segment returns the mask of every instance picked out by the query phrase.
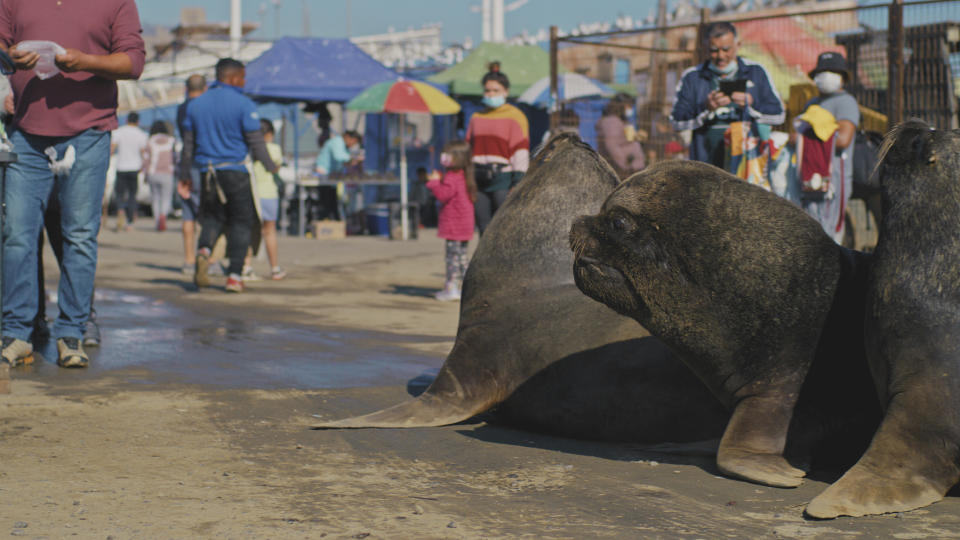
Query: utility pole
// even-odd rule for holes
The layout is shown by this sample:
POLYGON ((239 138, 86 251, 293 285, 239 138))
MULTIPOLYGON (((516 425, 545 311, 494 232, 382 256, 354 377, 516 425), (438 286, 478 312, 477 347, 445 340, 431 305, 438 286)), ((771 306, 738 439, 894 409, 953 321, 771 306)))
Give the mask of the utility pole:
POLYGON ((492 0, 491 19, 491 37, 492 41, 500 43, 505 41, 505 32, 504 27, 505 23, 504 18, 504 0, 492 0))
POLYGON ((347 39, 351 37, 352 16, 351 11, 351 0, 346 0, 346 33, 347 39))
POLYGON ((274 7, 274 39, 276 40, 280 38, 280 22, 279 13, 282 2, 282 0, 270 0, 274 7))
POLYGON ((310 18, 307 0, 302 0, 302 13, 303 37, 310 37, 310 18))
POLYGON ((230 45, 231 57, 235 58, 239 57, 240 45, 242 34, 241 0, 231 0, 230 7, 230 45))
POLYGON ((482 26, 482 42, 492 41, 491 22, 492 4, 492 0, 482 0, 481 14, 482 26))

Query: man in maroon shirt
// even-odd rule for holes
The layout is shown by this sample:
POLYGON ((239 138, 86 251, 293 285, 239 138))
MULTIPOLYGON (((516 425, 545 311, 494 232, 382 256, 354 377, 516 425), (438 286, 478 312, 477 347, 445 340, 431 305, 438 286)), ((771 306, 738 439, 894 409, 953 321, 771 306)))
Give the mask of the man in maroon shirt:
POLYGON ((59 315, 52 333, 57 338, 58 364, 64 367, 86 367, 89 361, 80 341, 89 313, 95 273, 100 212, 110 151, 110 132, 117 127, 117 80, 138 78, 144 68, 145 52, 135 0, 0 0, 0 48, 7 50, 19 70, 10 79, 16 107, 10 138, 19 161, 9 166, 4 197, 7 212, 3 243, 3 269, 2 360, 14 366, 32 361, 32 347, 29 340, 38 300, 36 240, 43 225, 43 214, 52 195, 60 204, 63 239, 62 269, 58 293, 59 315), (54 58, 60 73, 41 81, 33 71, 41 57, 36 53, 18 49, 17 45, 28 40, 54 41, 66 50, 54 58), (52 149, 60 160, 71 146, 75 154, 75 163, 67 173, 54 176, 45 151, 52 149))

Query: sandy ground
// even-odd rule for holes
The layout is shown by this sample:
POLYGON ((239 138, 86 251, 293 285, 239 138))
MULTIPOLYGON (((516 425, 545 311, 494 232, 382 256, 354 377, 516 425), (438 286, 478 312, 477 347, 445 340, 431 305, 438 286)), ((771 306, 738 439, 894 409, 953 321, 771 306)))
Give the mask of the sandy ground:
MULTIPOLYGON (((960 503, 955 496, 928 508, 898 515, 816 522, 802 519, 802 506, 825 487, 829 478, 808 481, 794 491, 763 487, 719 477, 710 456, 677 457, 629 445, 604 444, 553 438, 480 423, 428 429, 396 430, 310 431, 311 414, 336 417, 370 411, 408 398, 402 379, 390 378, 391 384, 346 388, 320 384, 265 385, 231 384, 230 365, 221 368, 225 384, 190 383, 157 374, 156 365, 119 361, 126 342, 150 332, 117 322, 103 328, 105 344, 92 358, 101 368, 80 372, 57 369, 48 358, 31 370, 15 370, 11 393, 0 397, 0 534, 36 538, 651 538, 960 538, 960 503)), ((376 238, 323 241, 281 238, 282 259, 291 276, 284 282, 257 282, 243 295, 229 295, 216 288, 193 293, 189 277, 182 275, 178 233, 154 234, 143 221, 134 233, 102 233, 98 288, 134 293, 145 302, 169 305, 215 328, 225 318, 240 318, 253 324, 305 327, 320 334, 335 331, 369 332, 393 351, 425 357, 437 368, 453 342, 458 305, 435 302, 430 296, 442 283, 442 245, 429 230, 418 241, 403 243, 376 238)), ((269 366, 287 354, 281 334, 270 354, 240 346, 233 353, 247 362, 269 366)), ((181 344, 172 338, 159 344, 175 356, 181 344)), ((193 353, 179 363, 203 363, 206 355, 193 353)), ((266 262, 257 261, 258 270, 266 273, 266 262)))

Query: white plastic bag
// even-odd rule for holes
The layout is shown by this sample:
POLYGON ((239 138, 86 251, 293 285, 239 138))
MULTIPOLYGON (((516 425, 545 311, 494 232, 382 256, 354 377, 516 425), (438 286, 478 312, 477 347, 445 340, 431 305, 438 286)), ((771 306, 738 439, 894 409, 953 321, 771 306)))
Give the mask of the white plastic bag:
POLYGON ((39 79, 44 80, 54 76, 60 71, 55 62, 55 56, 59 54, 63 54, 67 51, 58 44, 52 41, 36 40, 29 40, 18 43, 16 49, 37 53, 40 57, 34 69, 35 74, 39 79))

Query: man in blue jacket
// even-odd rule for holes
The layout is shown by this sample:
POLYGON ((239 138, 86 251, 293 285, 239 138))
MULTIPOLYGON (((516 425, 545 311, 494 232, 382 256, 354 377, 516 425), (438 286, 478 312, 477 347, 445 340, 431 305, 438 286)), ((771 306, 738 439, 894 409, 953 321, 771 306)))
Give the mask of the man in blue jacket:
POLYGON ((783 104, 765 69, 759 64, 742 58, 737 55, 739 44, 736 28, 730 22, 716 22, 707 27, 707 35, 710 59, 702 64, 690 68, 684 72, 678 85, 676 101, 670 116, 671 121, 676 131, 693 130, 690 148, 690 159, 709 163, 724 168, 724 134, 732 122, 744 121, 771 126, 783 123, 785 116, 783 104))

